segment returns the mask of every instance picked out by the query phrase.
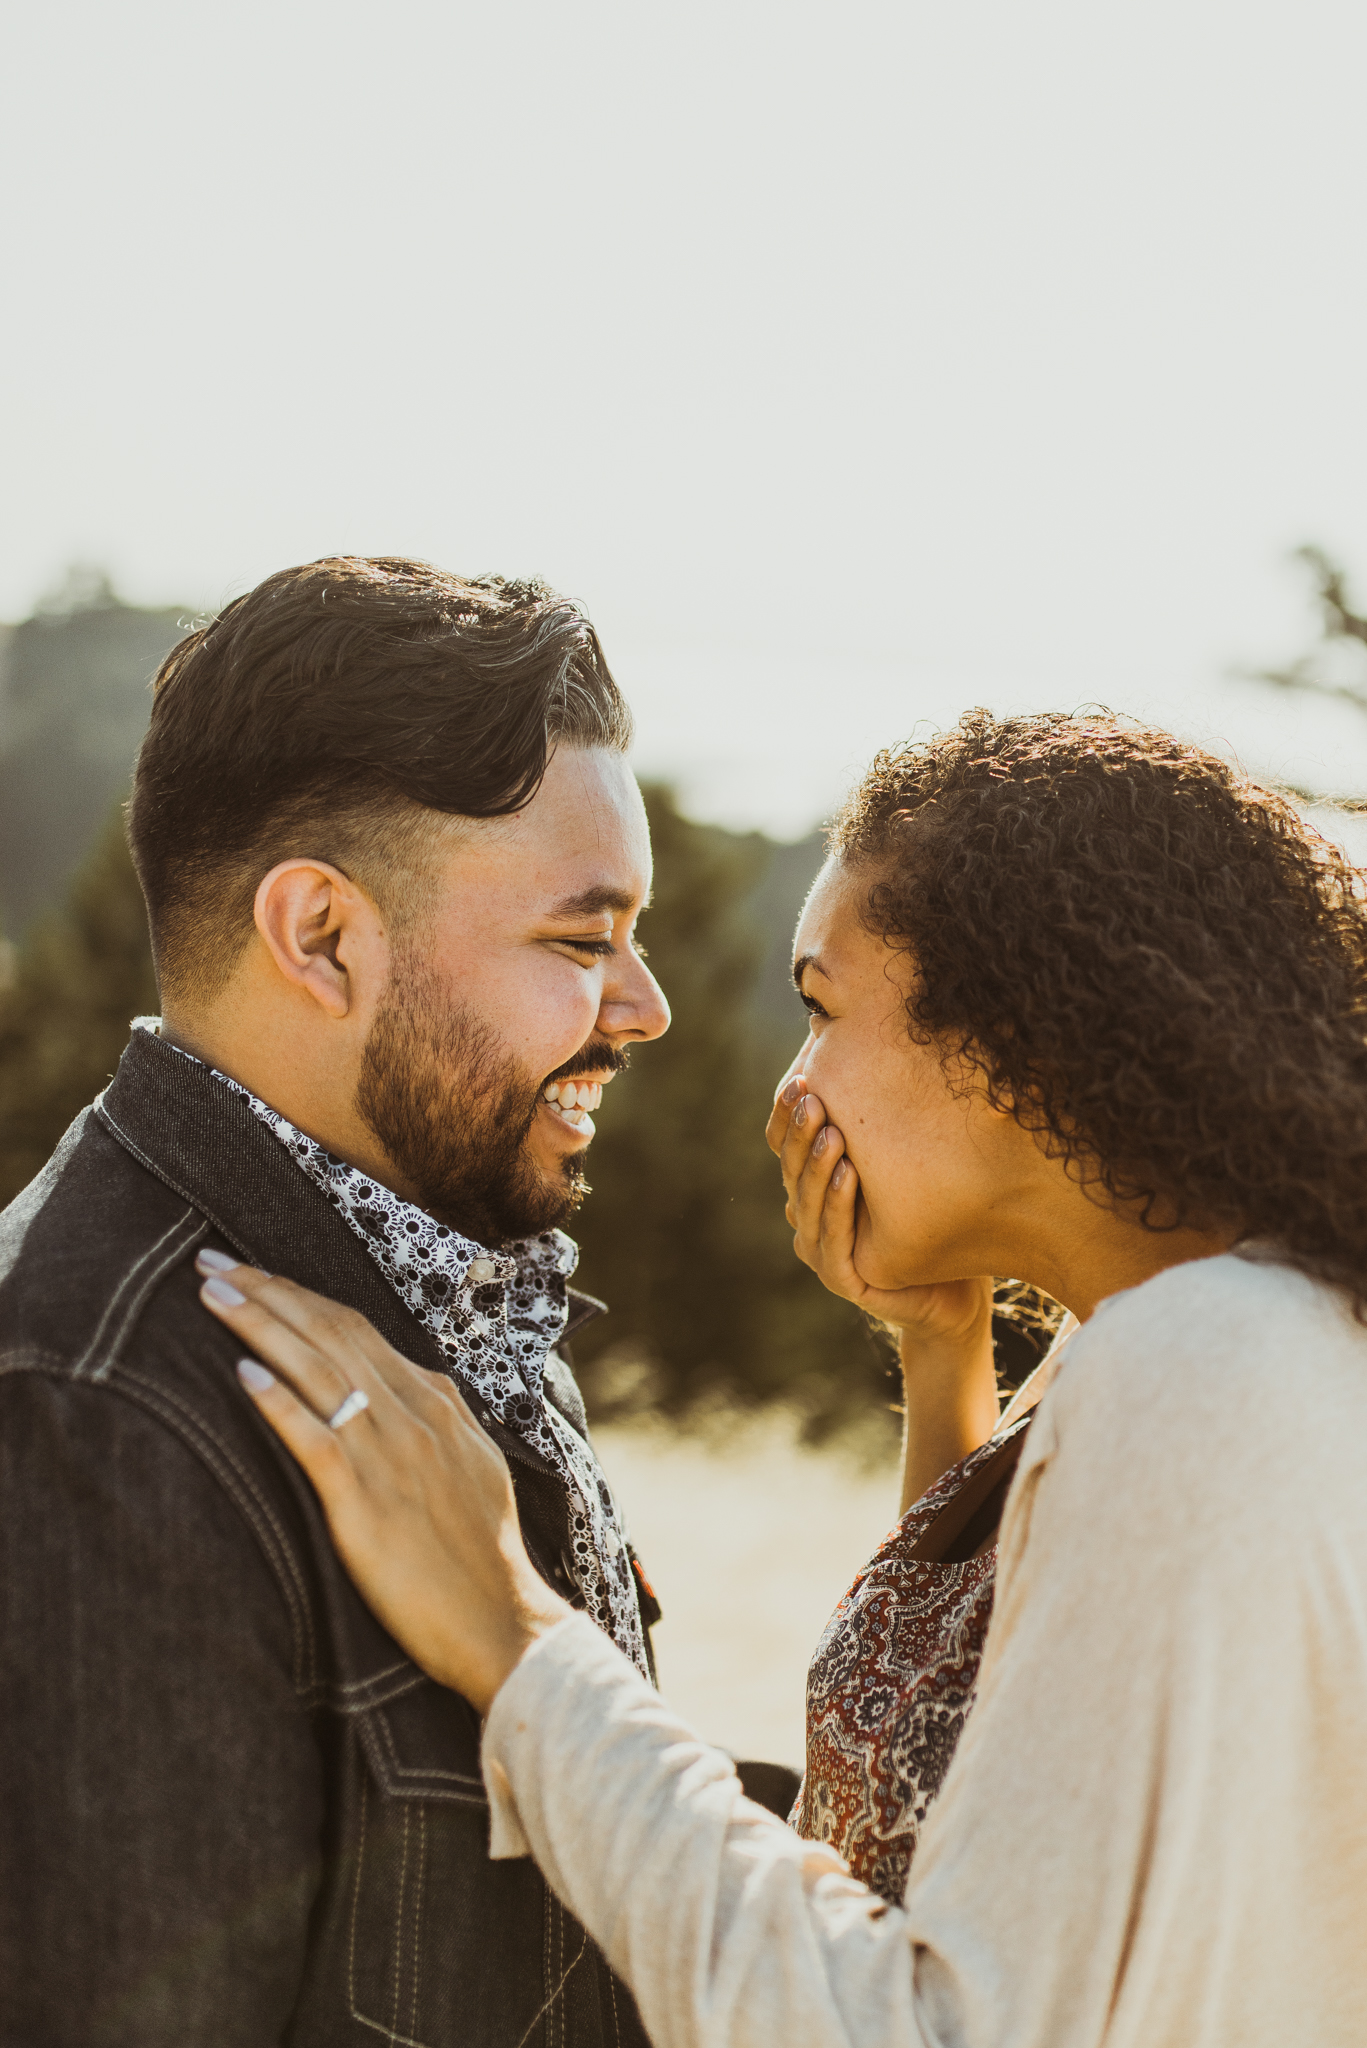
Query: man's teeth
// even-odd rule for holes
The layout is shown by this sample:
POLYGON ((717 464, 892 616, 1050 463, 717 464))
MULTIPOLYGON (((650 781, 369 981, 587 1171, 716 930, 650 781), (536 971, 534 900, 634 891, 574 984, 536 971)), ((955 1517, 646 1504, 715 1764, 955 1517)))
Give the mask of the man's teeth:
POLYGON ((543 1091, 543 1098, 558 1109, 568 1122, 578 1125, 583 1121, 582 1112, 590 1112, 600 1107, 602 1098, 602 1083, 565 1080, 548 1084, 543 1091))

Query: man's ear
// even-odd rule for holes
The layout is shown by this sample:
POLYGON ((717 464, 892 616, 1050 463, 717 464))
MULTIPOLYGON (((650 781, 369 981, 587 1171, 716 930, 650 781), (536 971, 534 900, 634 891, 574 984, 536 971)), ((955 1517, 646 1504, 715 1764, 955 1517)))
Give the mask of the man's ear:
POLYGON ((320 860, 294 859, 277 864, 261 881, 254 901, 254 923, 280 975, 317 1003, 327 1015, 338 1020, 348 1015, 358 997, 354 972, 383 931, 370 899, 339 870, 320 860))

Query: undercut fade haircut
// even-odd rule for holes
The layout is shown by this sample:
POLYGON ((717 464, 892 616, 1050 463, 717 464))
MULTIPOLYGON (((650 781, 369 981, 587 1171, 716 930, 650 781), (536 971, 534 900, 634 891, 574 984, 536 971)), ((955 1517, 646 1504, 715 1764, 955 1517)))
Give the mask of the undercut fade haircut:
POLYGON ((906 1014, 912 1035, 978 1070, 998 1107, 1011 1111, 1102 1200, 1133 1201, 1148 1228, 1193 1224, 1261 1242, 1306 1273, 1341 1287, 1367 1322, 1367 921, 1363 875, 1284 798, 1172 735, 1102 713, 998 718, 976 710, 948 733, 879 755, 834 826, 831 851, 862 879, 866 923, 916 966, 906 1014))
POLYGON ((129 840, 146 900, 162 997, 209 997, 227 981, 252 931, 255 890, 272 867, 292 857, 326 860, 363 888, 399 924, 421 903, 433 843, 442 819, 489 819, 516 813, 536 794, 556 744, 627 751, 632 718, 581 608, 540 582, 488 576, 467 580, 418 561, 400 558, 328 558, 275 574, 177 644, 155 677, 152 717, 137 763, 129 812, 129 840))

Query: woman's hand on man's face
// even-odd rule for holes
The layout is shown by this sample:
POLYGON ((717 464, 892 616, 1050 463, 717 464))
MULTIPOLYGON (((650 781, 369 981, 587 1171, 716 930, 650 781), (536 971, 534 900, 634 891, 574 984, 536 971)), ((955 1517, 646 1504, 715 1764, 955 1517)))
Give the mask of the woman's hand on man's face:
POLYGON ((573 1611, 539 1578, 523 1545, 508 1468, 499 1449, 477 1424, 451 1381, 413 1365, 390 1347, 359 1313, 210 1251, 197 1261, 203 1303, 253 1355, 239 1365, 239 1376, 259 1410, 306 1471, 320 1498, 338 1554, 370 1607, 416 1662, 436 1680, 464 1694, 482 1715, 531 1642, 573 1611), (328 1425, 353 1394, 366 1397, 337 1429, 328 1425))
POLYGON ((981 1335, 984 1318, 990 1321, 993 1282, 990 1276, 894 1289, 874 1289, 864 1282, 855 1265, 858 1175, 845 1154, 843 1134, 827 1121, 823 1103, 808 1091, 803 1074, 790 1070, 779 1086, 766 1131, 766 1141, 779 1158, 787 1200, 785 1214, 794 1231, 794 1250, 829 1290, 918 1343, 970 1342, 981 1335))

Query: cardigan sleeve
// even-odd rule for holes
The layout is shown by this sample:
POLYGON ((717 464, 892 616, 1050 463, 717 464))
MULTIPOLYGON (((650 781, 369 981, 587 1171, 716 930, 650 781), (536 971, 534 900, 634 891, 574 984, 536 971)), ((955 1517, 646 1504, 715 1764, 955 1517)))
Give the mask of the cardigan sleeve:
POLYGON ((732 1763, 679 1719, 593 1623, 577 1615, 560 1624, 529 1652, 493 1701, 484 1736, 484 1772, 493 1812, 492 1855, 532 1852, 555 1890, 589 1928, 615 1970, 631 1983, 654 2048, 773 2048, 911 2047, 920 2042, 911 2011, 911 1957, 902 1917, 853 1880, 833 1850, 805 1840, 744 1797, 732 1763))

